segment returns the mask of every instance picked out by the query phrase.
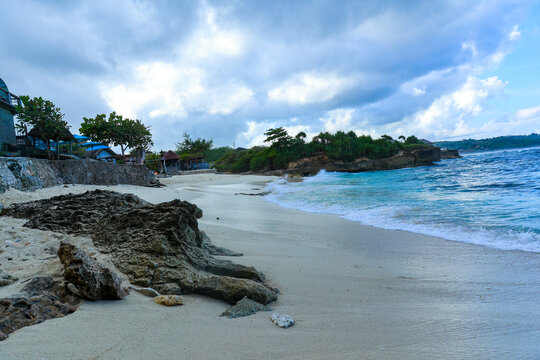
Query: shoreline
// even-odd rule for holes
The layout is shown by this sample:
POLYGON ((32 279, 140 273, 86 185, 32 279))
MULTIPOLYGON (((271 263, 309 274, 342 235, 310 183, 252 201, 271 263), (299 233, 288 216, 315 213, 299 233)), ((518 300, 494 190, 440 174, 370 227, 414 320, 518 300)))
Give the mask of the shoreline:
MULTIPOLYGON (((242 192, 253 192, 272 177, 212 174, 169 179, 165 188, 141 188, 130 186, 95 187, 135 193, 144 199, 159 203, 176 197, 195 203, 205 213, 198 223, 215 244, 246 254, 233 261, 246 265, 256 266, 281 293, 277 302, 271 304, 275 311, 293 316, 297 323, 292 329, 276 328, 269 320, 271 313, 263 312, 245 318, 227 319, 218 316, 228 306, 224 302, 197 295, 186 295, 186 305, 179 308, 163 308, 135 292, 119 302, 86 302, 72 315, 19 330, 0 344, 0 358, 5 359, 107 359, 172 357, 211 359, 233 358, 246 359, 284 358, 288 359, 489 358, 531 358, 540 352, 540 346, 531 340, 540 336, 540 326, 539 283, 536 275, 540 269, 540 261, 536 253, 492 249, 483 246, 457 242, 405 231, 383 229, 340 218, 336 215, 311 213, 285 208, 256 196, 233 195, 242 192)), ((78 186, 42 189, 33 194, 11 192, 0 200, 2 204, 24 198, 31 200, 46 195, 90 190, 93 186, 78 186)), ((3 296, 10 289, 0 288, 3 296)))

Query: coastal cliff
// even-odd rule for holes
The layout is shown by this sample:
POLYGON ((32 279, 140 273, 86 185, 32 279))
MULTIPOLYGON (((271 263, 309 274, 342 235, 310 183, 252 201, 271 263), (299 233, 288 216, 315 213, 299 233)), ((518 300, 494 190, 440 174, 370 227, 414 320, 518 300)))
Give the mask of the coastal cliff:
POLYGON ((290 163, 288 168, 284 173, 299 175, 313 175, 322 170, 340 172, 356 172, 397 169, 401 168, 433 165, 433 163, 439 161, 443 158, 451 158, 454 154, 442 156, 441 148, 433 147, 431 148, 426 148, 409 151, 400 151, 395 155, 391 157, 379 159, 360 158, 350 162, 336 161, 330 159, 326 156, 310 157, 301 159, 295 162, 290 163))
POLYGON ((92 160, 64 160, 60 161, 29 158, 0 158, 0 193, 12 188, 19 190, 34 190, 64 184, 116 185, 121 184, 126 184, 144 186, 150 186, 155 181, 154 174, 144 166, 108 163, 92 160))

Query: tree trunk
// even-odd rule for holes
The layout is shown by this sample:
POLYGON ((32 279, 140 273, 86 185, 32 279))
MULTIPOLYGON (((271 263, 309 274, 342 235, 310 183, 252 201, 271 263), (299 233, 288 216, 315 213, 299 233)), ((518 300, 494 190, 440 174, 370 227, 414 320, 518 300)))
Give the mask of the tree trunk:
POLYGON ((59 160, 60 151, 60 147, 59 140, 57 137, 56 141, 57 155, 57 160, 59 160))

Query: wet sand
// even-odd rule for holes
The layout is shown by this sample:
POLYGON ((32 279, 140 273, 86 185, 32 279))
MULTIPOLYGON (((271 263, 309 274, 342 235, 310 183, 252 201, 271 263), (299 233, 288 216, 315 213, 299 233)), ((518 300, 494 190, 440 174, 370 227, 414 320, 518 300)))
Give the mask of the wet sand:
MULTIPOLYGON (((198 224, 217 244, 245 254, 233 261, 253 266, 265 273, 270 283, 281 290, 279 300, 271 305, 275 311, 293 316, 297 322, 291 329, 281 329, 269 322, 271 312, 261 312, 249 317, 234 319, 220 318, 219 314, 228 306, 224 302, 197 295, 185 295, 185 306, 169 308, 156 305, 151 299, 134 292, 122 301, 85 302, 73 315, 18 330, 0 344, 0 359, 277 359, 538 359, 540 352, 540 257, 536 254, 514 251, 503 251, 406 232, 380 229, 341 219, 331 215, 305 213, 280 207, 259 197, 233 194, 260 192, 270 177, 204 174, 166 179, 167 187, 154 189, 128 186, 108 187, 117 191, 134 193, 148 201, 159 202, 179 198, 193 202, 203 209, 204 215, 198 224)), ((0 267, 9 273, 14 272, 19 278, 46 273, 59 273, 54 259, 40 260, 33 246, 4 248, 0 255, 0 267), (16 260, 6 261, 8 254, 16 260)), ((0 218, 0 244, 23 235, 43 247, 59 242, 57 234, 22 228, 20 220, 0 218)), ((0 196, 1 204, 96 188, 87 186, 53 187, 33 193, 9 192, 0 196)), ((16 292, 21 282, 0 289, 1 297, 16 292)), ((87 239, 69 238, 88 248, 92 248, 87 239)))

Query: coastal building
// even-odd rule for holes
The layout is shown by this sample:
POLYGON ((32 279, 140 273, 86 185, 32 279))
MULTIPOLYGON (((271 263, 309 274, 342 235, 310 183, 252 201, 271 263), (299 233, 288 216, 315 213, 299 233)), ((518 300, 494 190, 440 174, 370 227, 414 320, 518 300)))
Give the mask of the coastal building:
POLYGON ((116 159, 118 156, 113 150, 108 147, 104 145, 100 145, 102 146, 94 147, 93 151, 91 147, 85 151, 90 152, 89 157, 93 159, 110 162, 116 163, 116 159))
POLYGON ((163 155, 161 159, 161 168, 162 172, 168 175, 172 175, 177 174, 181 170, 180 165, 180 161, 179 163, 180 157, 174 151, 170 150, 163 154, 163 155))
POLYGON ((9 90, 5 82, 0 77, 0 150, 4 150, 16 145, 16 137, 13 117, 16 113, 15 106, 21 103, 19 97, 9 92, 9 90))

